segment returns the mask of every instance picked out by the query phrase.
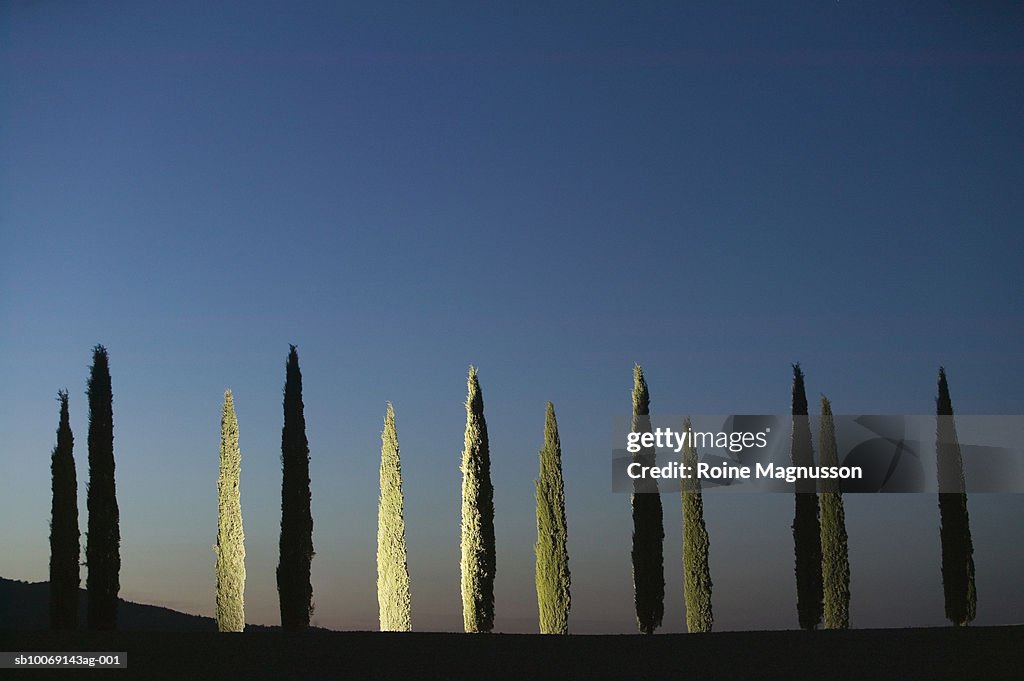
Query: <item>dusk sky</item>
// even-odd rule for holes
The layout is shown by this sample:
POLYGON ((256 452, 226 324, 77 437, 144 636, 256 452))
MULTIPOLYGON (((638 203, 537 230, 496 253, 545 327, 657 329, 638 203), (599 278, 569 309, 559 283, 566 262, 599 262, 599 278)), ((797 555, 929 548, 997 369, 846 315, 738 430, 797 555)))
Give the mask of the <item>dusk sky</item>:
MULTIPOLYGON (((534 484, 547 400, 556 406, 563 450, 575 632, 634 632, 630 497, 611 492, 612 422, 630 414, 633 363, 644 365, 655 415, 788 413, 793 361, 802 363, 812 410, 825 392, 837 413, 934 414, 938 366, 945 365, 957 414, 1024 414, 1024 6, 1007 2, 431 2, 427 3, 0 1, 0 577, 47 580, 51 454, 58 420, 57 389, 69 389, 85 555, 88 368, 97 342, 110 350, 124 598, 213 616, 220 408, 226 387, 234 391, 243 460, 241 490, 247 552, 246 613, 250 623, 279 624, 275 572, 280 516, 282 393, 289 342, 298 345, 311 456, 315 625, 375 630, 377 473, 386 400, 395 406, 404 475, 414 629, 462 630, 459 578, 460 457, 468 365, 478 365, 490 438, 497 538, 496 631, 536 631, 534 484)), ((938 503, 934 494, 847 495, 853 627, 943 625, 938 503)), ((791 494, 706 495, 716 630, 797 628, 791 494)), ((969 501, 977 570, 978 624, 1024 623, 1024 495, 972 494, 969 501)), ((665 632, 684 631, 679 495, 665 496, 665 632)))

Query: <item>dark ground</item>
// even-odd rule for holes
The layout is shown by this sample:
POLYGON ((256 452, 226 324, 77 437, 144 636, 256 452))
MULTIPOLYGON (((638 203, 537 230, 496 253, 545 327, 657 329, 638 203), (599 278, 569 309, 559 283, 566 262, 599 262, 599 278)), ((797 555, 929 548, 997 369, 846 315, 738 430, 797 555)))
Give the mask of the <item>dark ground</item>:
POLYGON ((685 635, 550 636, 494 634, 400 633, 314 631, 300 635, 265 630, 232 635, 202 632, 57 632, 0 630, 0 651, 94 652, 128 651, 128 670, 2 670, 2 679, 82 678, 153 679, 471 679, 528 681, 532 679, 591 680, 673 679, 678 681, 771 679, 829 681, 872 679, 929 680, 954 679, 958 681, 1024 679, 1024 626, 888 630, 736 632, 685 635))

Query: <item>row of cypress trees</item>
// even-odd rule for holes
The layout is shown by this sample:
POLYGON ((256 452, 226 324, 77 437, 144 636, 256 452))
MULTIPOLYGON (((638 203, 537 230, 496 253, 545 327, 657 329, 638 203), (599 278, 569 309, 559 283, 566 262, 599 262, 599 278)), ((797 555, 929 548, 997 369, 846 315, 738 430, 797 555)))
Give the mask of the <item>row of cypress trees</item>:
MULTIPOLYGON (((87 491, 88 526, 86 548, 87 582, 87 625, 90 630, 116 630, 119 583, 120 555, 119 513, 116 496, 113 442, 112 393, 108 355, 102 344, 93 347, 93 360, 87 385, 89 420, 87 445, 89 476, 87 491)), ((51 456, 52 489, 49 580, 50 590, 50 624, 52 629, 76 629, 78 624, 78 609, 80 542, 78 518, 77 481, 73 453, 74 438, 70 426, 67 390, 57 392, 60 411, 56 445, 51 456)))
MULTIPOLYGON (((311 563, 313 557, 311 500, 308 441, 306 437, 301 373, 296 345, 291 345, 287 359, 283 406, 284 424, 282 430, 282 491, 279 559, 276 574, 282 630, 299 631, 308 628, 313 609, 311 563)), ((216 552, 217 596, 216 620, 220 631, 238 632, 244 630, 245 549, 240 499, 241 454, 239 447, 238 427, 231 390, 226 390, 221 423, 220 469, 218 481, 218 530, 216 552)))
MULTIPOLYGON (((822 480, 820 498, 812 479, 797 483, 794 524, 798 620, 803 629, 849 627, 850 573, 844 511, 838 480, 822 480)), ((88 628, 116 629, 119 568, 119 520, 114 480, 112 394, 107 350, 96 345, 89 380, 89 458, 87 563, 88 628)), ((309 458, 297 348, 292 344, 286 365, 282 443, 282 518, 277 578, 283 630, 300 630, 308 627, 313 605, 310 573, 313 554, 309 458)), ((461 575, 464 627, 468 633, 493 630, 496 556, 489 443, 477 368, 471 366, 467 380, 466 423, 462 461, 461 575)), ((940 368, 937 404, 943 586, 947 618, 959 627, 972 621, 976 613, 973 555, 961 458, 944 369, 940 368)), ((548 402, 536 495, 537 528, 536 583, 541 633, 567 634, 571 600, 560 442, 553 403, 548 402)), ((400 452, 393 408, 388 402, 382 435, 378 513, 378 599, 381 630, 411 631, 411 600, 406 549, 400 452)), ((79 541, 76 479, 66 391, 59 391, 60 417, 51 463, 53 499, 51 513, 50 609, 51 629, 77 627, 79 541)), ((217 620, 220 631, 244 630, 245 553, 239 487, 241 460, 233 396, 227 389, 222 410, 217 532, 217 620)), ((652 633, 661 625, 664 611, 663 516, 655 479, 638 480, 631 499, 634 524, 632 558, 637 625, 641 633, 652 633)), ((688 631, 710 631, 713 624, 709 546, 699 479, 682 482, 684 593, 688 631)), ((813 452, 802 369, 794 364, 792 463, 813 466, 813 452)), ((641 366, 634 366, 632 430, 650 431, 650 395, 641 366)), ((831 403, 822 396, 819 448, 822 466, 838 465, 831 403)), ((691 442, 683 447, 683 465, 695 466, 698 455, 691 442)), ((634 455, 641 462, 654 464, 653 448, 634 455)))
MULTIPOLYGON (((802 629, 813 630, 821 624, 830 629, 849 628, 850 570, 844 507, 838 479, 821 480, 820 496, 813 479, 797 480, 793 528, 798 621, 802 629)), ((966 626, 976 617, 976 594, 972 543, 961 456, 945 372, 940 366, 937 401, 937 455, 939 468, 942 571, 946 617, 956 626, 966 626)), ((651 633, 662 624, 664 590, 662 509, 656 479, 635 479, 632 503, 634 525, 632 559, 637 623, 640 633, 651 633)), ((711 603, 712 583, 708 562, 709 540, 704 522, 700 483, 696 478, 682 481, 683 517, 683 566, 687 629, 692 632, 710 631, 714 621, 711 603)), ((792 407, 793 428, 791 458, 794 465, 814 466, 814 455, 803 372, 799 364, 793 364, 792 407)), ((820 466, 839 466, 831 401, 822 395, 819 440, 820 466)), ((650 431, 650 395, 641 366, 634 367, 632 431, 650 431)), ((694 467, 698 459, 690 441, 683 447, 683 465, 694 467)), ((654 449, 641 449, 632 459, 649 466, 654 462, 654 449)), ((684 432, 690 429, 689 417, 684 421, 684 432)))
MULTIPOLYGON (((793 526, 796 569, 798 623, 802 629, 812 630, 822 623, 829 629, 849 628, 850 573, 844 508, 838 479, 820 480, 820 503, 814 479, 797 480, 793 526)), ((793 433, 791 456, 794 466, 809 466, 815 464, 803 371, 798 363, 793 365, 792 407, 793 433)), ((819 433, 820 466, 839 466, 831 402, 824 394, 821 399, 821 417, 819 433)))
MULTIPOLYGON (((662 624, 664 612, 663 509, 656 478, 635 479, 631 502, 633 519, 632 558, 636 618, 639 632, 652 635, 662 624)), ((709 632, 713 627, 712 586, 709 558, 710 543, 704 519, 701 483, 696 477, 681 481, 683 524, 683 584, 687 629, 691 632, 709 632)), ((634 365, 633 408, 631 427, 632 432, 651 432, 650 395, 642 367, 634 365)), ((698 458, 694 443, 688 439, 683 446, 683 465, 695 470, 698 458)), ((655 465, 656 451, 652 448, 643 448, 633 456, 633 460, 645 466, 655 465)), ((683 422, 683 433, 690 430, 691 422, 688 416, 683 422)))
MULTIPOLYGON (((291 346, 287 364, 284 405, 285 421, 282 438, 282 518, 279 565, 277 575, 283 630, 300 630, 308 627, 312 610, 311 561, 313 556, 309 480, 309 451, 305 433, 300 373, 296 348, 291 346)), ((467 418, 461 466, 462 475, 461 574, 464 625, 466 632, 487 632, 493 629, 495 554, 493 491, 490 474, 489 444, 477 369, 470 367, 467 383, 467 418)), ((568 633, 569 576, 560 446, 553 404, 547 403, 545 442, 540 454, 541 472, 537 485, 537 589, 542 633, 568 633)), ((378 513, 377 577, 380 630, 387 631, 411 631, 411 601, 406 546, 400 452, 393 406, 388 402, 382 435, 378 513)), ((244 545, 239 492, 240 457, 237 424, 231 390, 227 390, 223 407, 220 470, 218 485, 217 602, 218 628, 222 631, 244 630, 244 545)))
MULTIPOLYGON (((838 480, 821 480, 820 517, 812 489, 797 489, 794 525, 799 622, 803 629, 813 629, 824 620, 825 628, 841 629, 849 627, 850 573, 845 515, 838 480)), ((972 543, 962 461, 945 370, 939 367, 936 404, 937 426, 936 443, 939 483, 940 532, 945 613, 953 626, 965 626, 974 620, 976 613, 976 595, 972 543)), ((793 397, 794 438, 793 461, 795 465, 813 464, 813 452, 806 448, 810 432, 804 433, 807 409, 802 370, 797 363, 794 368, 793 397)), ((822 396, 819 452, 822 466, 838 465, 834 427, 830 400, 822 396)))

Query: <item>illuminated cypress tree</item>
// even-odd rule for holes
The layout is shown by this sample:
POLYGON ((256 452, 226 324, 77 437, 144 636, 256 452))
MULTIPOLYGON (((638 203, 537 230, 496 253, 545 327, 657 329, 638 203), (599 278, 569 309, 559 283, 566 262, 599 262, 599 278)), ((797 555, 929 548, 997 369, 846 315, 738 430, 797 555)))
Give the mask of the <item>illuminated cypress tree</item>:
POLYGON ((311 561, 314 555, 312 539, 313 521, 311 513, 311 499, 309 469, 309 449, 305 431, 304 408, 302 398, 302 380, 296 347, 291 345, 286 367, 286 380, 284 392, 284 423, 282 434, 282 513, 279 549, 280 555, 277 576, 282 630, 301 630, 307 628, 313 608, 311 576, 311 561))
MULTIPOLYGON (((687 628, 690 632, 710 632, 713 624, 712 597, 712 584, 709 562, 709 539, 704 519, 702 494, 700 481, 696 476, 698 457, 692 438, 687 437, 683 447, 683 464, 693 477, 682 479, 684 592, 687 628)), ((691 422, 688 416, 684 423, 684 433, 691 432, 691 422)))
POLYGON ((404 504, 399 444, 396 430, 393 406, 388 402, 382 437, 380 472, 380 492, 378 509, 377 560, 377 593, 379 609, 379 623, 381 631, 411 631, 411 600, 403 508, 404 504))
POLYGON ((78 522, 77 485, 75 466, 73 455, 73 436, 69 422, 68 394, 65 389, 58 393, 60 413, 56 445, 52 452, 51 466, 52 480, 52 495, 49 578, 50 596, 50 629, 76 629, 78 616, 80 536, 78 522))
MULTIPOLYGON (((850 571, 844 508, 839 481, 833 477, 820 480, 821 490, 820 498, 823 595, 823 617, 825 627, 829 629, 845 629, 849 627, 850 571)), ((820 449, 820 466, 839 466, 833 416, 829 400, 823 396, 821 400, 820 449)))
POLYGON ((221 424, 220 467, 218 482, 218 528, 217 543, 214 549, 216 553, 217 596, 216 601, 218 630, 224 632, 242 632, 245 626, 244 609, 245 563, 244 536, 240 500, 240 478, 241 456, 239 445, 238 428, 231 390, 225 390, 221 424))
POLYGON ((89 419, 88 441, 89 479, 87 490, 88 525, 86 555, 87 567, 87 623, 90 630, 115 630, 117 626, 120 559, 119 511, 116 497, 113 443, 112 394, 108 352, 101 344, 94 347, 92 366, 88 383, 89 419))
MULTIPOLYGON (((812 631, 822 620, 822 559, 818 501, 814 481, 811 477, 796 480, 795 511, 793 530, 796 562, 797 604, 800 628, 812 631)), ((798 364, 793 364, 792 408, 793 426, 791 455, 793 466, 814 466, 812 438, 810 430, 803 372, 798 364)))
MULTIPOLYGON (((645 477, 634 481, 634 489, 631 499, 633 521, 632 558, 635 604, 638 627, 641 633, 653 634, 656 628, 661 626, 664 612, 663 517, 661 501, 656 479, 645 477)), ((642 368, 636 364, 634 373, 632 432, 649 432, 651 428, 649 406, 649 394, 642 368)), ((645 466, 654 466, 656 456, 652 447, 634 454, 634 460, 645 466)))
POLYGON ((493 589, 496 565, 494 525, 493 489, 490 476, 489 447, 482 394, 479 386, 477 369, 471 365, 467 379, 468 393, 466 404, 467 418, 461 464, 462 480, 461 561, 461 585, 465 632, 489 632, 493 629, 494 611, 493 589))
POLYGON ((571 604, 570 588, 571 580, 568 563, 567 536, 560 442, 553 403, 548 402, 547 407, 543 446, 540 452, 539 474, 536 486, 537 540, 536 547, 536 585, 538 600, 540 633, 545 634, 567 634, 569 613, 571 604))
POLYGON ((962 459, 948 386, 944 368, 940 367, 938 382, 937 413, 937 452, 939 487, 940 533, 942 553, 942 572, 946 617, 956 626, 965 626, 975 619, 976 611, 975 568, 973 558, 973 548, 964 479, 962 459))

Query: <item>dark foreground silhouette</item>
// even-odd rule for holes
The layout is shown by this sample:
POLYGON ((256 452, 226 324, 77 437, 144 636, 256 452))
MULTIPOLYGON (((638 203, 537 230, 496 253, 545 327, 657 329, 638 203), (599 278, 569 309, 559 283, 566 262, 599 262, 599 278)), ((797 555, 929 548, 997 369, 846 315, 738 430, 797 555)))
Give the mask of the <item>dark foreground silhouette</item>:
POLYGON ((239 634, 217 634, 213 620, 156 607, 122 602, 118 616, 125 630, 114 632, 45 632, 47 585, 0 580, 0 650, 23 652, 128 652, 127 670, 2 670, 0 679, 67 679, 73 677, 132 679, 339 679, 528 681, 535 678, 571 681, 671 679, 675 681, 728 680, 841 681, 890 679, 907 680, 1019 680, 1024 666, 1024 626, 830 631, 719 632, 704 634, 543 636, 539 635, 347 632, 314 629, 300 634, 260 626, 239 634))
POLYGON ((731 632, 685 635, 594 635, 560 636, 484 634, 344 632, 317 630, 304 633, 259 630, 237 634, 206 632, 60 632, 0 631, 0 647, 5 650, 34 651, 128 652, 128 669, 119 671, 49 670, 3 671, 3 678, 62 679, 80 675, 122 679, 465 679, 525 681, 531 679, 584 680, 711 679, 736 680, 768 679, 829 681, 890 679, 909 680, 1018 680, 1024 665, 1024 626, 999 627, 832 631, 731 632))

